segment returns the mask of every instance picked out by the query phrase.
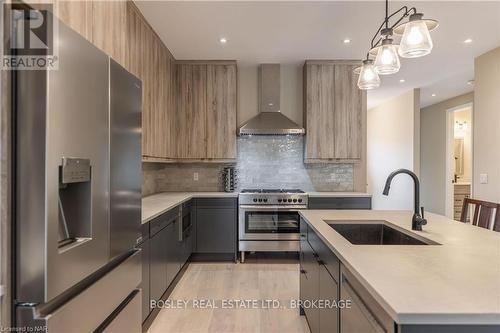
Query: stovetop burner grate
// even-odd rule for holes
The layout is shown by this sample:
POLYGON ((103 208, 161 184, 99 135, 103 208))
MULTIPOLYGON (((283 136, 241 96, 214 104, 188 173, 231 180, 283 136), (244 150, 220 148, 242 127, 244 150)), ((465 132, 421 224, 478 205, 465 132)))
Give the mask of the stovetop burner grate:
POLYGON ((271 193, 269 194, 276 193, 305 193, 305 192, 299 189, 244 189, 240 192, 243 193, 271 193))

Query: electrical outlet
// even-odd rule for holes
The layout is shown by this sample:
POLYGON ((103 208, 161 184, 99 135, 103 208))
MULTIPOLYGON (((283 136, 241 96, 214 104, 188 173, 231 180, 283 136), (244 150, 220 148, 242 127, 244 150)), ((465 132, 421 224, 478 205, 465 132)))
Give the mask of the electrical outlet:
POLYGON ((480 174, 480 183, 483 184, 487 184, 488 182, 488 174, 480 174))
POLYGON ((199 176, 198 172, 194 172, 193 175, 193 179, 194 181, 198 181, 199 180, 199 176))

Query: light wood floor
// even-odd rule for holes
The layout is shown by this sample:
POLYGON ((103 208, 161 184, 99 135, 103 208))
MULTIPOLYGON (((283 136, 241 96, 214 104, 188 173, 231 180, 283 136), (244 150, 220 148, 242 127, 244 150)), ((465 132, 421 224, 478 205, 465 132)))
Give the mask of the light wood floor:
POLYGON ((185 300, 190 302, 184 309, 162 309, 148 331, 149 333, 184 332, 266 332, 293 332, 308 333, 309 331, 305 318, 299 315, 298 309, 290 309, 290 300, 299 298, 299 267, 296 260, 289 260, 253 259, 249 258, 244 264, 224 263, 191 263, 184 275, 170 296, 169 300, 185 300), (258 305, 262 304, 260 300, 274 300, 280 300, 280 308, 274 309, 266 307, 230 309, 222 307, 222 300, 258 300, 258 305), (212 300, 217 308, 201 308, 200 304, 194 304, 193 300, 212 300))

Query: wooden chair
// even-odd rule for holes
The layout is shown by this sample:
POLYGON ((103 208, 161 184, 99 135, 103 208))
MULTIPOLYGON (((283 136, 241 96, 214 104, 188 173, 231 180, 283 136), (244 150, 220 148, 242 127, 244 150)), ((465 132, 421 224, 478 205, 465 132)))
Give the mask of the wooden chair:
POLYGON ((489 224, 492 218, 492 215, 495 214, 493 221, 493 230, 500 232, 500 204, 484 201, 468 198, 464 198, 460 221, 462 222, 466 222, 469 209, 469 205, 475 205, 473 216, 471 220, 471 224, 477 226, 484 228, 489 229, 489 224))

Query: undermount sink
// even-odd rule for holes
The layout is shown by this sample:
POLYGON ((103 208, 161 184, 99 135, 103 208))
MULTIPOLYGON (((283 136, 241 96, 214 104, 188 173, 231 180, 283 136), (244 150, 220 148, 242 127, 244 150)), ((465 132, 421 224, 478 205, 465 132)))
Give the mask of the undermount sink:
POLYGON ((430 240, 421 237, 417 238, 389 226, 383 222, 363 223, 356 223, 359 221, 345 222, 337 222, 329 221, 326 223, 352 244, 357 245, 439 245, 439 244, 430 240))

